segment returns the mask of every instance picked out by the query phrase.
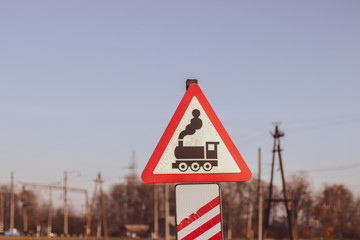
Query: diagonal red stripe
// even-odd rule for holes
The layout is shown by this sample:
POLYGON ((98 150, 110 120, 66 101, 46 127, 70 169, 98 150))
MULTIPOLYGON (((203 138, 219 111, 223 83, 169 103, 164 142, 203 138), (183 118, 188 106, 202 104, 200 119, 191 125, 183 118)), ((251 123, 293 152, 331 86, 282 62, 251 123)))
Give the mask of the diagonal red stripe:
POLYGON ((196 238, 214 226, 221 221, 221 218, 219 213, 218 215, 213 218, 207 222, 205 223, 201 226, 193 231, 183 238, 181 239, 184 240, 192 240, 196 238))
POLYGON ((181 221, 180 225, 177 226, 177 232, 181 231, 184 228, 208 212, 212 209, 219 205, 220 204, 218 195, 217 197, 212 200, 199 209, 195 214, 191 214, 190 217, 181 221))
POLYGON ((210 238, 208 239, 211 240, 221 240, 222 235, 221 232, 222 231, 219 232, 210 238))

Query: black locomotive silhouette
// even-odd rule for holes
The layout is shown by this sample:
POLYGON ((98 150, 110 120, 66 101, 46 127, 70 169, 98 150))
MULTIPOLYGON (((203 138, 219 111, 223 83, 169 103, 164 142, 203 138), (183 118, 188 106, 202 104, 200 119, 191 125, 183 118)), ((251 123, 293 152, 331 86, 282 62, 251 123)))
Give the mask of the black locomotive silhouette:
POLYGON ((178 146, 175 148, 174 153, 176 158, 176 162, 172 164, 172 169, 178 169, 182 172, 188 171, 189 166, 192 171, 196 172, 202 167, 206 171, 210 171, 214 166, 218 166, 217 152, 218 142, 209 141, 205 142, 205 146, 183 146, 183 138, 187 135, 193 135, 196 131, 202 127, 202 122, 200 118, 199 119, 200 113, 199 109, 194 109, 192 112, 193 117, 190 124, 186 126, 186 129, 180 133, 178 141, 178 146))

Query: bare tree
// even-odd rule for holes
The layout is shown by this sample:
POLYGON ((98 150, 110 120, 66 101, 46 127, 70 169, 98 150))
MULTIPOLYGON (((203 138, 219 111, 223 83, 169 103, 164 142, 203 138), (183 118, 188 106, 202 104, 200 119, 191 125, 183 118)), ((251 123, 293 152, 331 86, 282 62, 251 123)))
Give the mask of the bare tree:
POLYGON ((315 217, 321 224, 320 235, 328 238, 332 238, 341 239, 354 237, 350 233, 354 231, 354 227, 358 221, 358 217, 356 212, 357 206, 355 203, 352 193, 343 185, 331 185, 325 187, 323 191, 316 204, 314 212, 315 217))
POLYGON ((313 212, 313 206, 314 202, 312 197, 312 193, 310 189, 310 184, 308 175, 304 172, 300 172, 291 176, 288 183, 290 196, 291 196, 294 218, 298 233, 300 237, 312 237, 311 234, 312 233, 311 229, 312 227, 311 222, 313 218, 312 216, 313 212))

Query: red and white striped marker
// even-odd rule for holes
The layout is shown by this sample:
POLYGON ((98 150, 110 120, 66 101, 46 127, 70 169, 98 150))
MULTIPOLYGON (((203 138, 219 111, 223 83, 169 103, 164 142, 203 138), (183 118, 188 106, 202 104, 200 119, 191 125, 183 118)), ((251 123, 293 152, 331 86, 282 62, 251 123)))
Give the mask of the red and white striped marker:
POLYGON ((196 240, 205 239, 218 240, 222 239, 221 205, 220 189, 218 184, 180 184, 175 186, 176 202, 176 213, 177 235, 177 240, 189 240, 198 239, 196 240))

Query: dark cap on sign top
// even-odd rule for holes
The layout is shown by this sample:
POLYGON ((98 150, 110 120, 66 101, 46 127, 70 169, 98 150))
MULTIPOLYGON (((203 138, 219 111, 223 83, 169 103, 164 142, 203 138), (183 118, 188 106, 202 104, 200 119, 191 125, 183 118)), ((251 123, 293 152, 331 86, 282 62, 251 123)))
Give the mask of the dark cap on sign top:
POLYGON ((196 79, 187 79, 186 82, 186 90, 188 90, 189 86, 192 84, 198 84, 198 80, 196 79))

